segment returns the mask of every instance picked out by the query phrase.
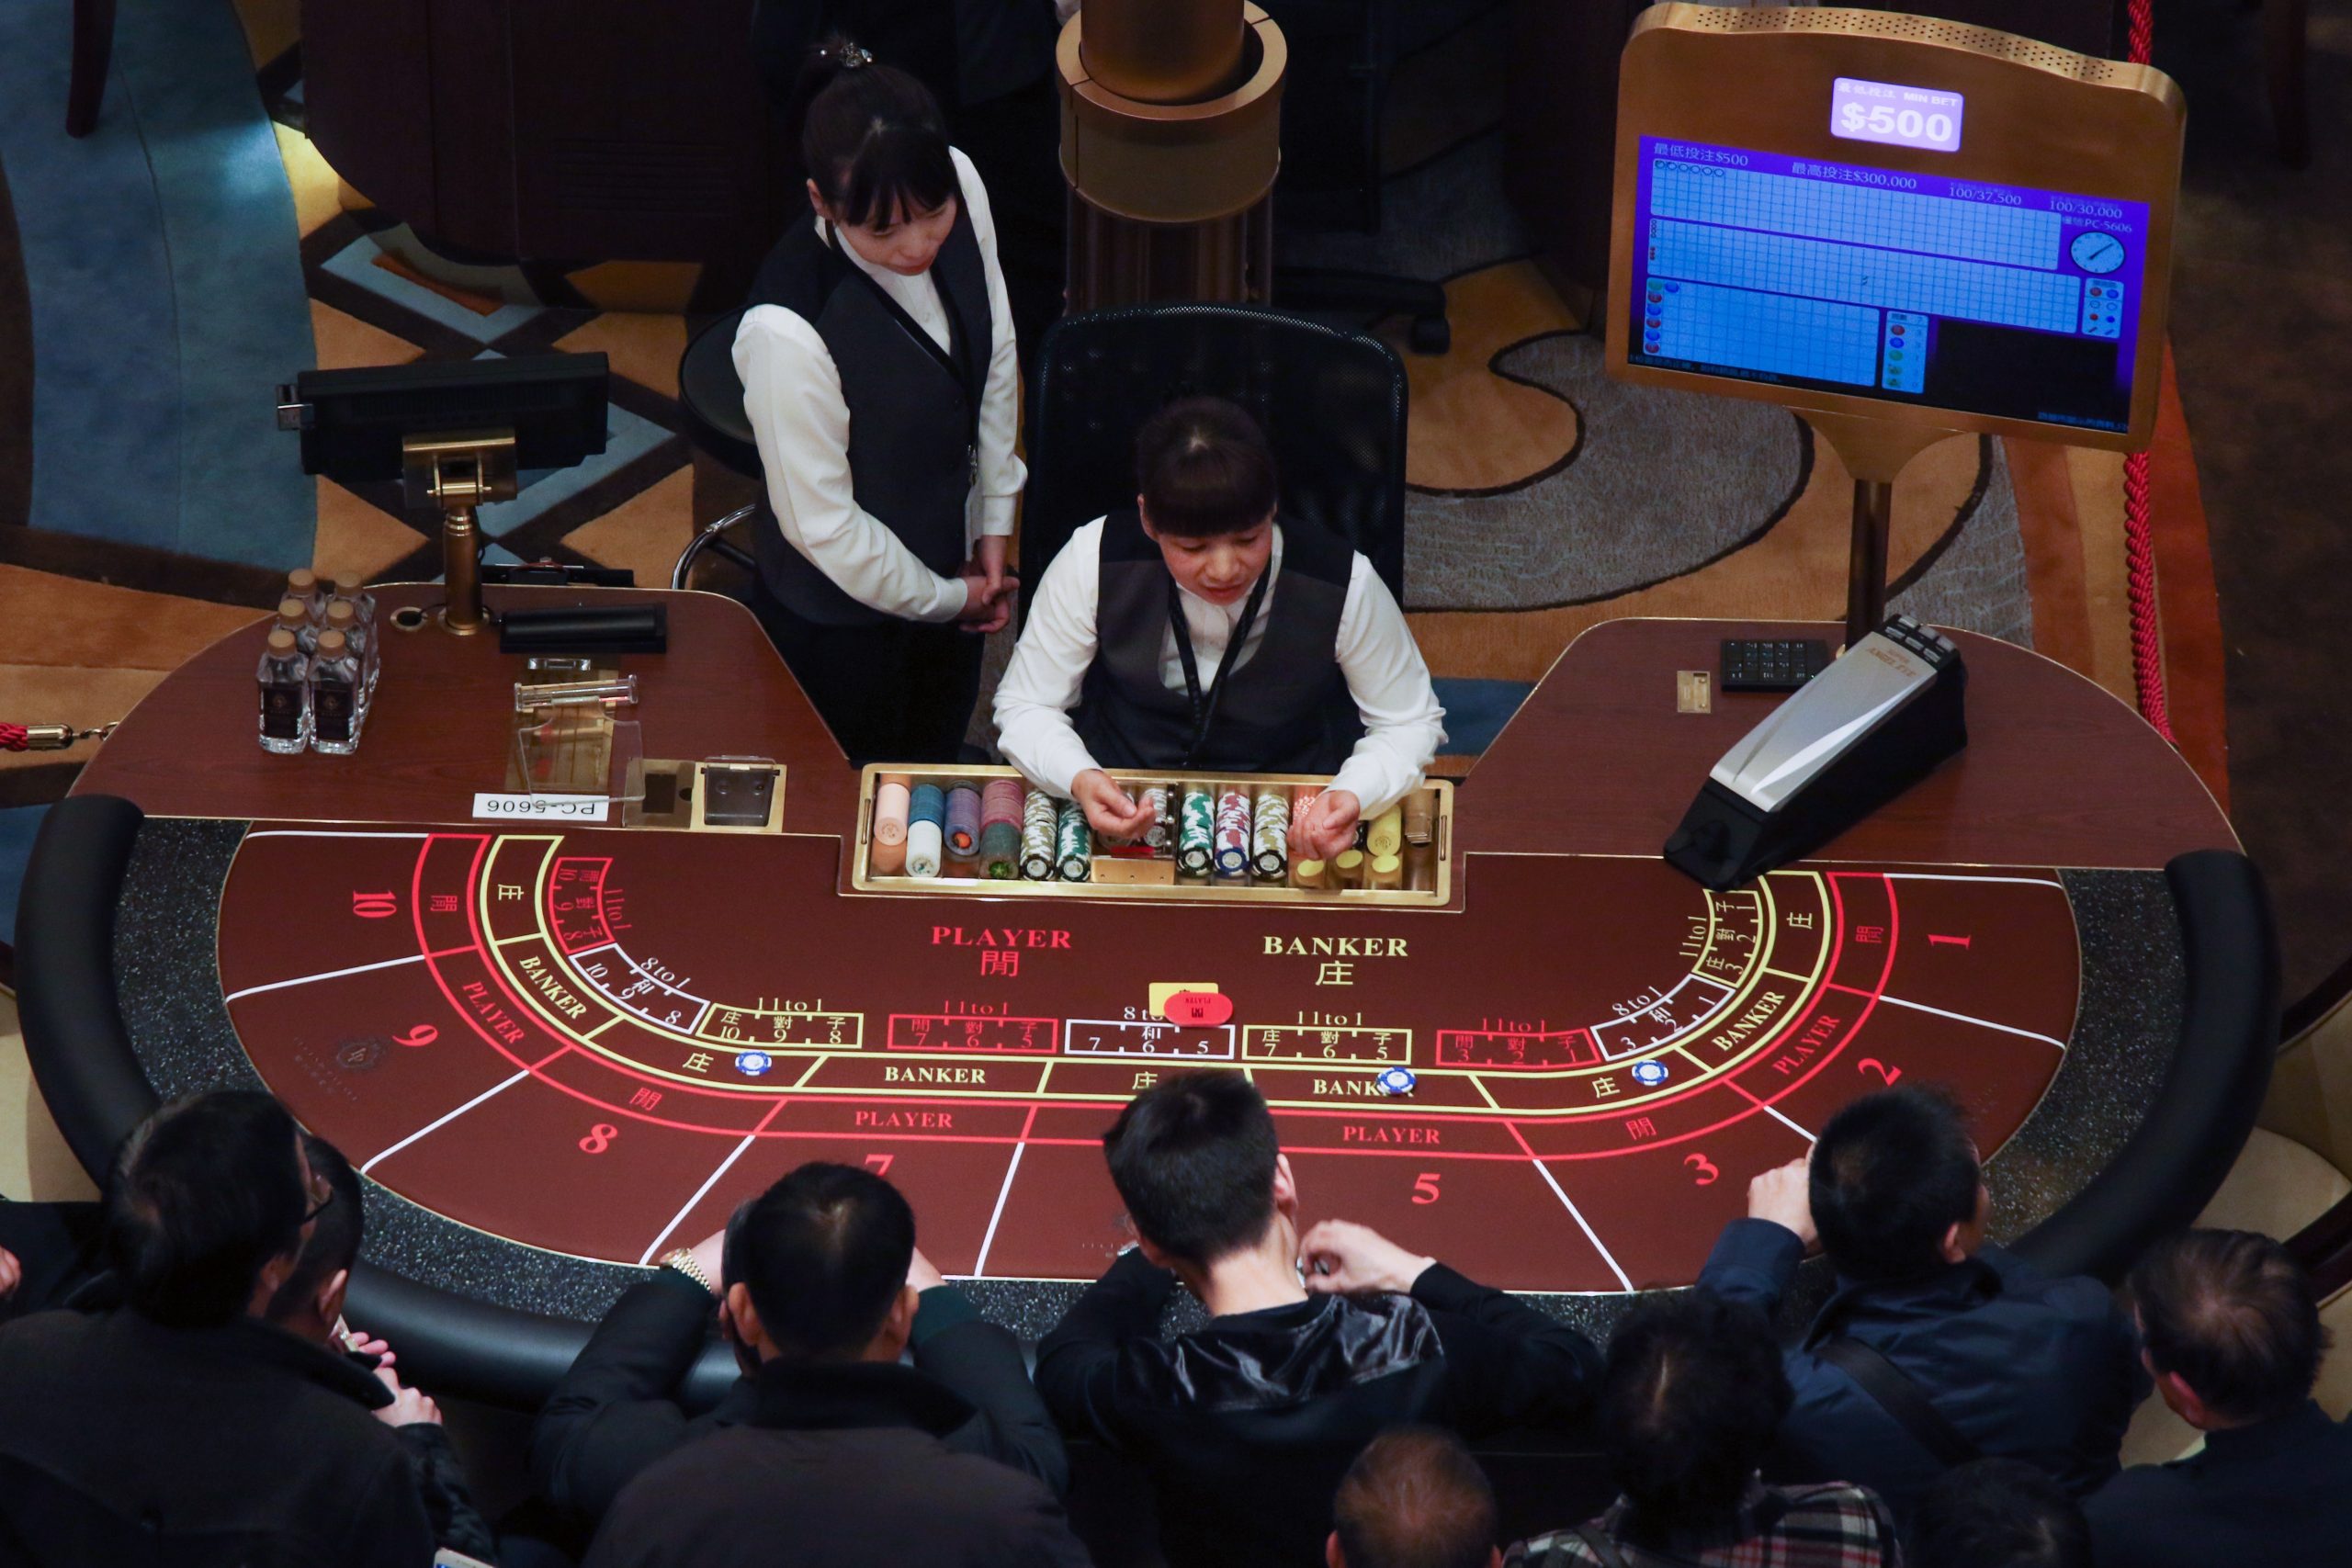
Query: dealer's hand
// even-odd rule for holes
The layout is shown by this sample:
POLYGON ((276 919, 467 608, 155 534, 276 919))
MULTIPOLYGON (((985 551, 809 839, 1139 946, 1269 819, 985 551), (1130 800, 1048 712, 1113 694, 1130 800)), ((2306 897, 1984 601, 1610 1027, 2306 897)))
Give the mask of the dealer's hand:
POLYGON ((1294 858, 1329 861, 1354 845, 1355 831, 1361 814, 1361 800, 1351 791, 1325 790, 1312 800, 1306 809, 1293 819, 1289 835, 1294 858))
POLYGON ((1136 800, 1099 768, 1083 771, 1071 783, 1072 798, 1080 806, 1096 837, 1114 841, 1127 841, 1138 838, 1151 824, 1155 816, 1148 804, 1136 800))
POLYGON ((1753 1178, 1748 1187, 1747 1210, 1749 1217, 1776 1224, 1796 1235, 1809 1249, 1817 1243, 1817 1235, 1810 1210, 1808 1158, 1800 1156, 1753 1178))
POLYGON ((912 1253, 906 1282, 920 1292, 945 1284, 945 1280, 918 1247, 912 1253))
POLYGON ((1435 1258, 1412 1254, 1363 1224, 1330 1219, 1316 1224, 1302 1239, 1299 1257, 1306 1289, 1316 1293, 1342 1293, 1364 1291, 1407 1292, 1435 1258))
POLYGON ((984 536, 975 544, 973 557, 959 569, 957 574, 967 586, 967 604, 956 619, 966 629, 983 636, 1003 627, 1011 618, 1019 580, 1006 570, 1006 539, 1001 536, 984 536))

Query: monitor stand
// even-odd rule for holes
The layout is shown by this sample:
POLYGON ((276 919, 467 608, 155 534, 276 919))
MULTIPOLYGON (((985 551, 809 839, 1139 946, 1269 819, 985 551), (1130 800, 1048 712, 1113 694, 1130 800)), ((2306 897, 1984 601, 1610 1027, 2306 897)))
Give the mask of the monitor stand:
POLYGON ((1849 648, 1884 623, 1894 484, 1902 468, 1918 453, 1960 431, 1905 420, 1878 419, 1815 411, 1799 411, 1817 436, 1835 450, 1853 479, 1852 525, 1845 643, 1849 648))

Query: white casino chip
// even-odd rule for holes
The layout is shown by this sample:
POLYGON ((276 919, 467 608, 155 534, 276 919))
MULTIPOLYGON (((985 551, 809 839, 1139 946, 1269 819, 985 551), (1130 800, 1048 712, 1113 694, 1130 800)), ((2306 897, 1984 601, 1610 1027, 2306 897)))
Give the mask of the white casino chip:
POLYGON ((773 1066, 773 1058, 766 1053, 756 1051, 748 1051, 738 1055, 734 1064, 737 1069, 747 1076, 756 1077, 766 1073, 773 1066))
POLYGON ((1666 1065, 1656 1061, 1645 1061, 1634 1065, 1631 1070, 1634 1079, 1645 1086, 1655 1087, 1667 1081, 1669 1075, 1666 1065))
POLYGON ((1417 1079, 1412 1071, 1400 1067, 1390 1067, 1380 1074, 1376 1081, 1381 1090, 1391 1095, 1401 1095, 1408 1093, 1416 1087, 1417 1079))

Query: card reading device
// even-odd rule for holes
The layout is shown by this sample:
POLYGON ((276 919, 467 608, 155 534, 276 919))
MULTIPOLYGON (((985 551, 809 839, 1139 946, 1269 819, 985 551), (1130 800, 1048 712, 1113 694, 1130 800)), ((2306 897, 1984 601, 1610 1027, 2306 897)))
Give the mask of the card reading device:
POLYGON ((2022 435, 2120 451, 2144 448, 2154 430, 2184 118, 2179 89, 2154 69, 2074 53, 2006 33, 1896 13, 1820 7, 1724 8, 1669 3, 1642 12, 1623 56, 1607 324, 1607 367, 1633 382, 1776 401, 1797 410, 1838 452, 1857 481, 1847 639, 1854 644, 1883 623, 1893 480, 1911 456, 1955 432, 2022 435))
POLYGON ((1734 746, 1717 763, 1665 848, 1665 859, 1712 889, 1729 888, 1807 852, 1920 779, 1965 745, 1965 670, 1955 644, 1931 629, 1900 615, 1851 647, 1734 746))

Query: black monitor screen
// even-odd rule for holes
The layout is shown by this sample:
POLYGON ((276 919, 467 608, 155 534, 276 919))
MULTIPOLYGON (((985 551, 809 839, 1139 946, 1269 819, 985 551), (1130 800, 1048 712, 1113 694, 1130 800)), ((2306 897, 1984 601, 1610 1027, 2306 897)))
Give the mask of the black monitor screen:
POLYGON ((544 355, 302 373, 292 388, 300 413, 302 469, 352 483, 402 478, 402 442, 407 436, 453 434, 470 430, 510 429, 515 434, 515 464, 526 470, 566 468, 605 449, 608 366, 605 354, 544 355))

